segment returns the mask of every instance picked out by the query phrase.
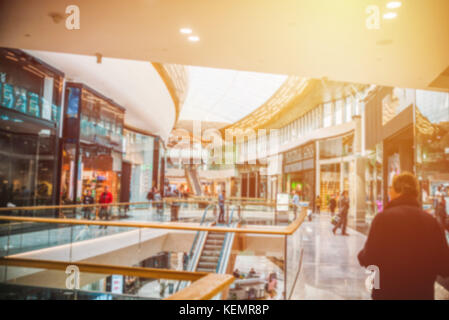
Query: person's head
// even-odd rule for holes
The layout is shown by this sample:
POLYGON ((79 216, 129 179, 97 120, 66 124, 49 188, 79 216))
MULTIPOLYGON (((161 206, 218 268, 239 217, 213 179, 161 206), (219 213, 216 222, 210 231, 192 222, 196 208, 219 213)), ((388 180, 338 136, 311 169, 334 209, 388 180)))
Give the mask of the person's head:
POLYGON ((104 192, 107 192, 109 188, 107 187, 109 186, 104 186, 104 192))
POLYGON ((343 191, 341 195, 343 196, 341 197, 347 198, 348 194, 348 192, 347 191, 343 191))
POLYGON ((391 200, 396 199, 401 196, 407 196, 412 197, 416 199, 418 198, 418 183, 416 177, 412 173, 408 172, 404 172, 394 176, 393 180, 392 185, 389 190, 389 195, 391 200))
POLYGON ((91 191, 89 188, 86 192, 86 195, 90 196, 91 195, 91 191))

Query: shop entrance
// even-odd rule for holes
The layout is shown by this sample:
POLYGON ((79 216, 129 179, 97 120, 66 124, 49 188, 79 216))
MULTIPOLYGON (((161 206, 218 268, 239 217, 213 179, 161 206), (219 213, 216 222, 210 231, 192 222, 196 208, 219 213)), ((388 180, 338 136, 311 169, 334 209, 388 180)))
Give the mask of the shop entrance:
POLYGON ((336 199, 341 192, 341 169, 340 163, 335 163, 331 164, 325 164, 320 166, 320 190, 321 208, 328 211, 329 201, 333 195, 336 199))

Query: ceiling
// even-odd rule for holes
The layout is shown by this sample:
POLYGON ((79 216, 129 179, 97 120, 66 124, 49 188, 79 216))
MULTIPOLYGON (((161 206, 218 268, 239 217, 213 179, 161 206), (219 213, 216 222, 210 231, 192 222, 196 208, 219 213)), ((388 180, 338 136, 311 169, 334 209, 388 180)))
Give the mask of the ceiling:
POLYGON ((282 75, 278 75, 211 68, 197 67, 187 66, 188 76, 188 92, 180 116, 180 120, 199 120, 209 122, 218 122, 231 124, 241 119, 263 104, 271 97, 286 80, 288 76, 282 75))
POLYGON ((103 58, 101 64, 97 63, 96 58, 90 56, 29 50, 24 51, 40 59, 65 73, 67 80, 84 83, 116 102, 126 109, 125 118, 125 123, 130 126, 145 130, 159 136, 164 140, 166 140, 174 124, 176 113, 173 100, 165 84, 152 64, 148 62, 109 58, 103 58))
POLYGON ((426 89, 432 88, 449 90, 449 79, 446 71, 449 66, 449 0, 402 0, 402 7, 396 10, 397 18, 390 20, 380 19, 380 30, 370 30, 366 28, 367 6, 375 3, 383 14, 387 12, 386 6, 387 0, 282 0, 233 0, 221 1, 199 0, 135 0, 131 2, 119 0, 39 0, 0 1, 0 45, 17 48, 93 55, 99 53, 106 57, 123 58, 148 61, 292 75, 341 81, 426 89), (69 30, 65 28, 66 6, 77 4, 80 9, 80 30, 69 30), (191 42, 179 30, 186 27, 191 28, 200 41, 191 42))

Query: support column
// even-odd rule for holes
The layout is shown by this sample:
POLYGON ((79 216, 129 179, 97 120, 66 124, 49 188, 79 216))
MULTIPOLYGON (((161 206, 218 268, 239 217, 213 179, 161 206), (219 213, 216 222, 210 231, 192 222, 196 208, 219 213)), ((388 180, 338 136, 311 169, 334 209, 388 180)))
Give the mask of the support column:
POLYGON ((366 159, 361 157, 355 159, 355 175, 354 173, 355 179, 355 210, 355 221, 356 225, 362 225, 366 223, 366 208, 367 210, 366 203, 366 185, 365 177, 366 159))
POLYGON ((366 221, 366 212, 367 208, 366 201, 366 167, 367 159, 362 155, 364 154, 363 147, 363 137, 362 116, 354 116, 353 121, 355 122, 354 145, 354 152, 355 156, 354 165, 354 190, 355 200, 354 204, 355 210, 355 224, 359 226, 365 225, 366 221))
POLYGON ((319 158, 320 160, 320 154, 319 141, 316 141, 315 154, 315 174, 316 172, 315 179, 315 200, 317 195, 320 195, 320 199, 321 197, 320 192, 321 188, 320 181, 321 183, 320 176, 320 163, 319 158))

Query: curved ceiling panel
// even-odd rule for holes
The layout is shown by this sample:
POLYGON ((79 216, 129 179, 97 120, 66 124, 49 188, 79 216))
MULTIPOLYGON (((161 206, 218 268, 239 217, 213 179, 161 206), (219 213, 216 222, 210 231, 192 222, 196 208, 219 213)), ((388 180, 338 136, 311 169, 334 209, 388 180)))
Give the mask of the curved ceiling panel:
POLYGON ((271 74, 210 68, 187 66, 189 77, 189 90, 181 112, 180 120, 198 120, 210 122, 233 123, 239 120, 253 111, 265 103, 279 88, 286 80, 288 76, 271 74))
POLYGON ((42 51, 24 50, 28 53, 65 72, 67 80, 84 83, 126 108, 125 123, 131 126, 159 135, 163 140, 167 140, 169 134, 175 122, 176 112, 173 100, 164 82, 155 68, 150 62, 110 58, 103 58, 101 64, 97 63, 96 57, 91 56, 49 52, 42 51))

